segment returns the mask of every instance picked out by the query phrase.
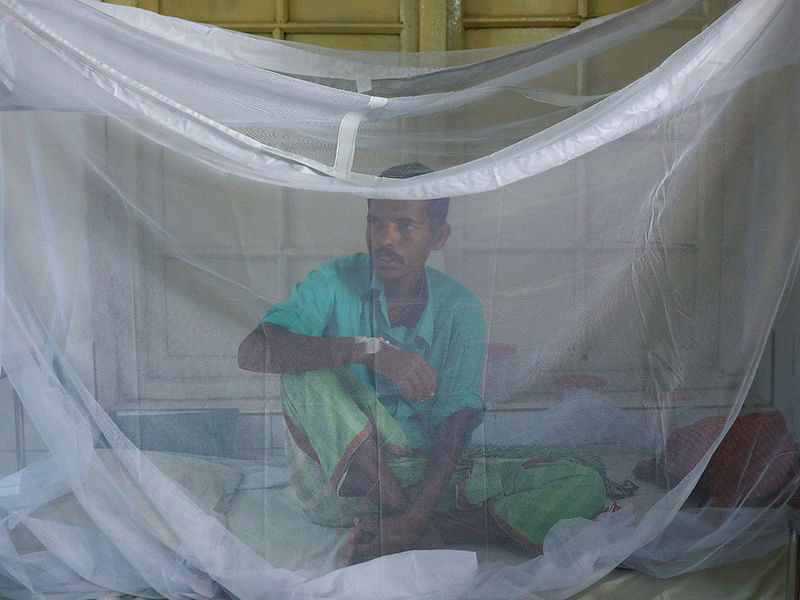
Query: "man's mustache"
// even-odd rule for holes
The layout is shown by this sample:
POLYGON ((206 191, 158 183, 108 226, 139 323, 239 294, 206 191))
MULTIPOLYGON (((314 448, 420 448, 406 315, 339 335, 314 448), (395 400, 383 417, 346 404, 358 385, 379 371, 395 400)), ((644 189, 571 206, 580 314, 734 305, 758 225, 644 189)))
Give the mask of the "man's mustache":
POLYGON ((373 252, 373 257, 377 259, 390 259, 399 261, 403 261, 402 257, 397 254, 391 250, 386 248, 382 248, 373 252))

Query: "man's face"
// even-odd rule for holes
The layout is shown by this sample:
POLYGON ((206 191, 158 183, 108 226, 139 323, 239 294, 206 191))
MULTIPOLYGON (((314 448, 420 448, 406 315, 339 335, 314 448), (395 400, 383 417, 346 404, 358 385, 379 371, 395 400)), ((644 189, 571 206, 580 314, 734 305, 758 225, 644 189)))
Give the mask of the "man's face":
POLYGON ((429 254, 432 250, 439 249, 444 245, 450 230, 445 222, 432 230, 425 200, 369 200, 366 236, 373 267, 382 281, 401 284, 412 285, 418 282, 429 254))

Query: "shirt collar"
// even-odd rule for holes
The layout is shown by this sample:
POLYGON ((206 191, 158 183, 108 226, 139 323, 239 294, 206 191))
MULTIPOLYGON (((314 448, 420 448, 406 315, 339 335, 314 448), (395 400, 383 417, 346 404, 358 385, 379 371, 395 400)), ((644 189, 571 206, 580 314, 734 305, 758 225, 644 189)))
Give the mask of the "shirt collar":
MULTIPOLYGON (((431 348, 434 328, 434 311, 432 307, 435 306, 435 300, 430 283, 430 269, 426 264, 425 269, 425 281, 427 301, 423 312, 413 330, 409 332, 407 339, 413 340, 417 337, 421 338, 431 348)), ((386 306, 386 299, 382 280, 372 270, 370 281, 370 295, 379 299, 381 310, 388 322, 388 312, 386 306)))

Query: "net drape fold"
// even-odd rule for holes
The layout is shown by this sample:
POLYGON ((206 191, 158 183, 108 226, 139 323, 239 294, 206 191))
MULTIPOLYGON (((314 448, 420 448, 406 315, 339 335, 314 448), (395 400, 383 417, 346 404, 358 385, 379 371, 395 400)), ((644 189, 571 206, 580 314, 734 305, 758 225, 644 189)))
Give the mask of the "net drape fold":
MULTIPOLYGON (((116 593, 152 598, 379 598, 562 599, 582 591, 621 564, 663 578, 765 554, 787 541, 786 515, 800 478, 796 393, 792 394, 774 329, 793 302, 800 235, 800 45, 797 0, 741 0, 716 20, 692 31, 693 0, 661 0, 588 23, 545 43, 499 49, 408 55, 336 51, 260 38, 89 0, 0 0, 0 135, 2 240, 0 346, 6 396, 24 406, 29 464, 17 470, 12 443, 1 446, 0 483, 0 597, 93 599, 116 593), (605 506, 599 515, 561 519, 547 531, 538 557, 510 540, 400 553, 345 567, 342 556, 348 527, 330 527, 303 512, 290 479, 293 456, 284 439, 279 375, 243 372, 237 364, 237 346, 318 264, 364 250, 366 199, 420 200, 450 197, 450 236, 427 262, 463 286, 482 308, 487 344, 479 390, 485 409, 464 456, 473 474, 492 456, 591 466, 605 480, 605 506), (752 412, 773 415, 786 443, 773 445, 741 419, 752 412), (408 178, 381 176, 386 167, 423 162, 431 171, 408 178), (729 430, 746 440, 737 454, 722 444, 729 430)), ((20 437, 9 409, 1 409, 4 439, 20 437)))

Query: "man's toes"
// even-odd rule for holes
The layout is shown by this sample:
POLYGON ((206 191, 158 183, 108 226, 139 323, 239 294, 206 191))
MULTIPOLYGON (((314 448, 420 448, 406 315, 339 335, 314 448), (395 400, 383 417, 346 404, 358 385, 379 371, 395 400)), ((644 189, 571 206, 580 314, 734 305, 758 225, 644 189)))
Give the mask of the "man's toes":
POLYGON ((380 544, 374 541, 354 545, 350 564, 354 564, 368 561, 381 555, 380 548, 380 544))

